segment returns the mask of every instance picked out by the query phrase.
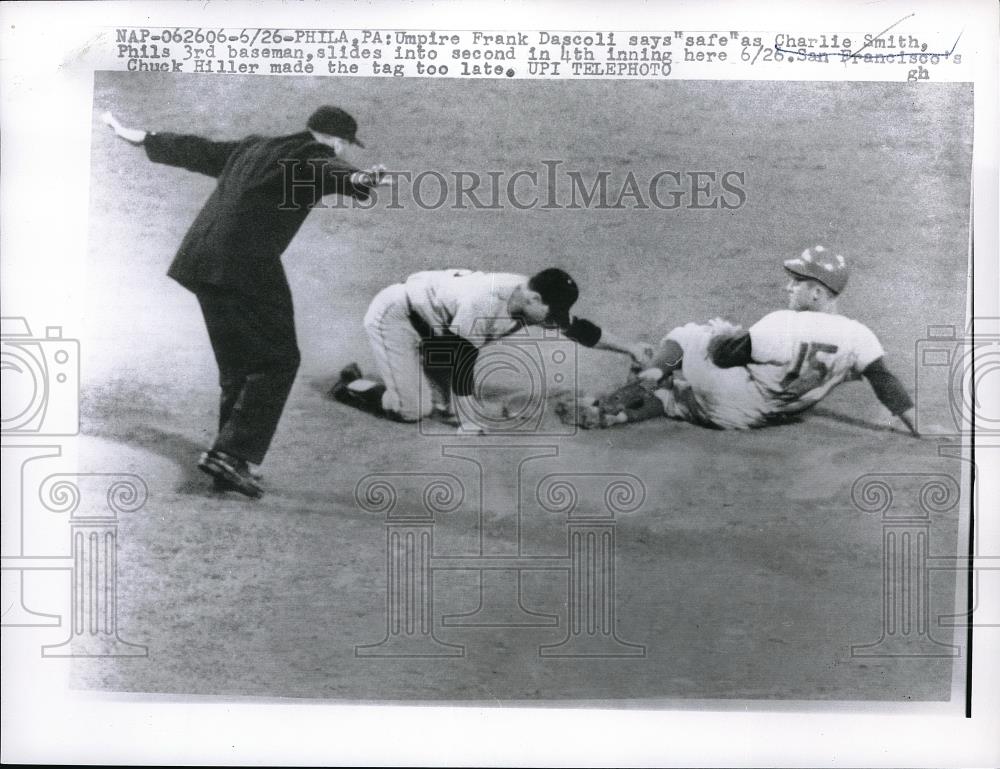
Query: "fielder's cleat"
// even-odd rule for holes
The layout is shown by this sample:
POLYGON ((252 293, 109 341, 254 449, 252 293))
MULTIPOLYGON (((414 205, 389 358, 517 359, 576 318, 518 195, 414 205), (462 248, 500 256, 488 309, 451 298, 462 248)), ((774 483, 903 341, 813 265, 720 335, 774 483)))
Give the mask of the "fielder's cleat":
POLYGON ((347 385, 339 379, 330 389, 327 393, 327 397, 342 403, 347 402, 347 385))
POLYGON ((358 379, 362 378, 363 375, 361 370, 357 363, 353 362, 343 368, 340 373, 340 382, 347 384, 358 379))
POLYGON ((215 489, 221 491, 236 491, 251 498, 260 498, 263 494, 263 490, 258 482, 260 476, 253 473, 250 469, 246 461, 215 449, 202 453, 198 463, 198 469, 213 477, 215 489))
POLYGON ((385 385, 356 375, 361 373, 355 363, 341 371, 341 378, 331 389, 327 396, 341 403, 371 414, 382 417, 388 416, 382 405, 383 396, 386 390, 385 385))
POLYGON ((455 422, 457 423, 457 416, 456 414, 448 403, 434 402, 432 405, 432 417, 448 423, 455 422))
POLYGON ((352 362, 343 368, 340 372, 338 381, 332 387, 328 392, 328 396, 337 401, 349 405, 355 405, 351 396, 348 390, 348 385, 362 378, 363 375, 357 363, 352 362))

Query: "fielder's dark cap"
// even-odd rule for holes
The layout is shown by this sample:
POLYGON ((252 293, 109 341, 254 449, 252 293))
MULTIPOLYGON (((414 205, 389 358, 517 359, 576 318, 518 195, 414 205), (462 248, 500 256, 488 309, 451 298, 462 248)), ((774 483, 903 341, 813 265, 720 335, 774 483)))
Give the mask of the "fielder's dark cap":
POLYGON ((570 325, 569 310, 579 296, 579 290, 576 283, 569 274, 559 268, 550 268, 542 271, 530 278, 528 285, 529 289, 538 292, 542 300, 549 308, 548 321, 562 329, 570 325))
POLYGON ((307 121, 307 128, 325 134, 342 138, 364 149, 363 143, 357 139, 356 134, 358 127, 356 120, 348 113, 340 108, 328 105, 324 105, 315 110, 307 121))

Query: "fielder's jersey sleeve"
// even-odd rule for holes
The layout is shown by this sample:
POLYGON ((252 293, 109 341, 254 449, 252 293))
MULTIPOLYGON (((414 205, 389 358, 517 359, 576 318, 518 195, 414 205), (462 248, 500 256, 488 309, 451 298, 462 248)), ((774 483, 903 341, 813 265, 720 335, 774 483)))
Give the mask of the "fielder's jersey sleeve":
POLYGON ((164 132, 162 133, 147 133, 143 145, 148 158, 154 162, 181 167, 191 171, 214 177, 219 176, 233 152, 245 141, 214 141, 196 136, 164 132))
POLYGON ((708 351, 713 364, 720 368, 729 368, 745 366, 752 362, 752 344, 749 332, 744 332, 733 335, 720 335, 712 338, 708 346, 708 351))
POLYGON ((585 347, 594 347, 601 339, 603 332, 601 327, 588 320, 573 316, 568 326, 563 330, 567 338, 585 347))
POLYGON ((768 314, 749 329, 752 360, 748 367, 754 380, 774 398, 778 412, 796 412, 813 406, 841 382, 859 378, 866 368, 885 354, 876 336, 861 323, 841 316, 825 313, 783 310, 768 314))
POLYGON ((888 370, 882 358, 879 358, 867 367, 862 374, 868 380, 880 402, 894 415, 899 415, 912 408, 914 404, 905 388, 898 378, 888 370))

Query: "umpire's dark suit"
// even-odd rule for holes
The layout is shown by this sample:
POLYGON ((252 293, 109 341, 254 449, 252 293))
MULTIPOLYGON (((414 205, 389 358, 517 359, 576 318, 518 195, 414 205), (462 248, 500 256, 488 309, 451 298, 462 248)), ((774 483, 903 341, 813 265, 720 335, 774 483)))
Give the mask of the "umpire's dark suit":
POLYGON ((143 145, 150 160, 217 177, 218 185, 189 229, 167 274, 195 293, 202 309, 220 373, 221 396, 219 432, 213 448, 258 465, 263 460, 278 423, 300 361, 295 332, 292 298, 280 257, 315 204, 326 194, 338 193, 366 200, 371 189, 352 185, 350 177, 357 169, 336 158, 333 149, 314 140, 309 131, 276 138, 252 136, 241 141, 217 142, 194 136, 167 133, 147 134, 143 145))

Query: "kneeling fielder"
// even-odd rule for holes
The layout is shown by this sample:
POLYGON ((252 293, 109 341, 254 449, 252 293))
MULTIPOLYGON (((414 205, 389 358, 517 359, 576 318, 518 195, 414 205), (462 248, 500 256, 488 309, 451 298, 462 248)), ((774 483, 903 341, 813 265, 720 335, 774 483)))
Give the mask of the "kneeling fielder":
POLYGON ((635 381, 601 399, 579 399, 577 415, 581 427, 605 427, 664 416, 722 429, 746 429, 775 423, 811 408, 842 382, 865 377, 879 400, 916 436, 912 401, 900 381, 884 366, 884 350, 875 335, 865 325, 837 314, 836 300, 847 283, 848 270, 844 258, 818 246, 783 264, 791 279, 785 288, 789 295, 789 309, 771 312, 746 331, 720 319, 676 328, 664 338, 650 368, 640 373, 635 381))
POLYGON ((648 366, 653 351, 649 345, 625 343, 590 321, 570 316, 569 310, 580 294, 576 283, 565 271, 551 267, 529 278, 518 274, 476 272, 462 269, 419 272, 381 291, 373 300, 363 321, 383 384, 356 378, 361 373, 349 366, 331 393, 339 401, 402 421, 414 422, 437 411, 450 414, 452 397, 459 420, 459 432, 485 431, 492 416, 474 402, 474 369, 480 348, 528 326, 547 325, 558 327, 570 339, 585 346, 628 354, 636 361, 648 366), (427 364, 435 359, 449 361, 446 365, 432 367, 445 376, 434 376, 427 364))

